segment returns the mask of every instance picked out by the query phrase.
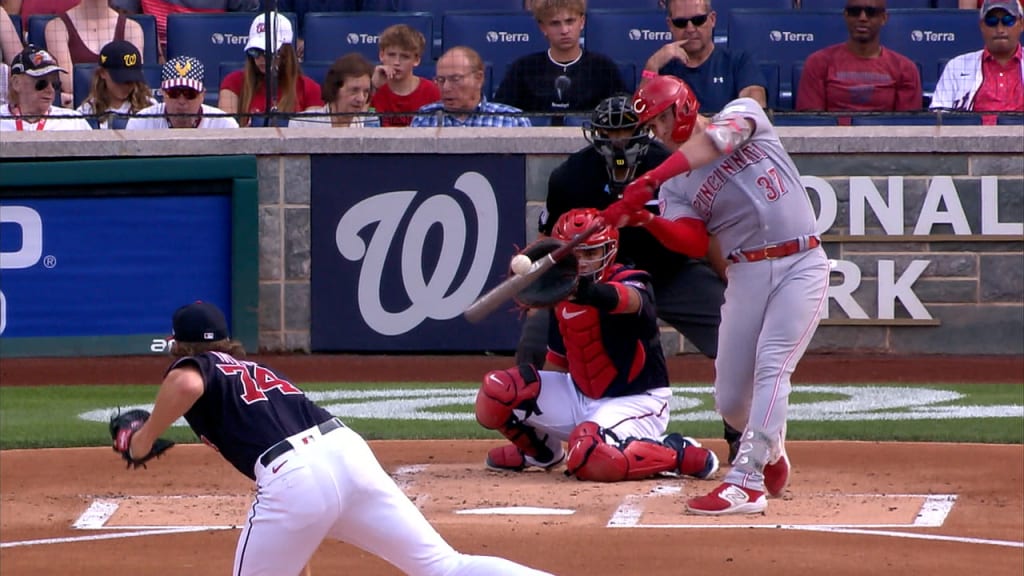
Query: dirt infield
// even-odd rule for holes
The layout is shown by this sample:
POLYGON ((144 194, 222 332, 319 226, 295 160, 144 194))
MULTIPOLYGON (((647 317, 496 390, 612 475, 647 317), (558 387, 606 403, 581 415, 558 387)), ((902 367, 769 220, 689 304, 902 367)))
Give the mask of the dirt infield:
MULTIPOLYGON (((1024 572, 1024 446, 833 442, 789 442, 794 468, 790 489, 783 499, 772 500, 765 515, 708 520, 683 514, 684 499, 716 486, 713 482, 667 479, 604 485, 577 482, 559 473, 500 474, 484 470, 480 463, 492 441, 387 441, 371 443, 381 462, 451 543, 466 552, 502 555, 560 575, 603 576, 670 576, 692 574, 927 574, 931 576, 1018 575, 1024 572)), ((4 574, 61 574, 91 576, 122 574, 211 576, 229 574, 239 525, 251 495, 251 484, 211 450, 201 445, 178 446, 146 470, 126 472, 109 448, 0 451, 0 568, 4 574)), ((797 370, 797 383, 886 382, 1020 382, 1024 376, 1022 358, 915 358, 811 356, 797 370)), ((461 357, 300 356, 271 358, 271 364, 297 381, 473 381, 486 370, 510 364, 505 357, 461 357)), ((0 361, 2 385, 157 382, 168 361, 164 357, 0 361)), ((393 575, 394 568, 346 544, 324 543, 313 559, 312 574, 393 575)), ((682 357, 669 362, 674 382, 710 381, 714 365, 707 359, 682 357)), ((721 455, 726 446, 718 439, 707 443, 721 455)))

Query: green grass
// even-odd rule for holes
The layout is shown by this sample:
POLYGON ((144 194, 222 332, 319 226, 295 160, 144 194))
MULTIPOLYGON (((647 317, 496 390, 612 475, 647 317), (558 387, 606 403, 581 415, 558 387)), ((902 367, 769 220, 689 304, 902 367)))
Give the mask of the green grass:
MULTIPOLYGON (((129 386, 68 386, 0 387, 0 445, 1 449, 74 446, 109 446, 110 438, 105 422, 86 421, 78 416, 89 411, 111 412, 120 407, 151 404, 158 389, 154 385, 129 386)), ((788 438, 795 440, 939 441, 1024 444, 1024 417, 1009 417, 902 420, 790 420, 788 438)), ((345 422, 368 439, 439 439, 498 438, 496 433, 481 428, 472 420, 393 420, 345 416, 345 422)), ((1015 384, 911 385, 882 385, 876 386, 953 391, 966 396, 953 401, 931 404, 930 408, 984 406, 1024 407, 1024 386, 1015 384)), ((438 384, 408 383, 344 384, 319 383, 303 387, 308 391, 336 391, 452 388, 474 390, 475 383, 438 384)), ((668 429, 701 438, 721 437, 721 422, 716 420, 674 420, 668 429)), ((803 390, 798 385, 791 394, 791 407, 809 403, 840 402, 847 398, 844 394, 803 390)), ((473 414, 472 405, 464 403, 422 409, 434 413, 473 414)), ((674 414, 681 418, 689 412, 711 410, 714 404, 709 393, 687 396, 700 402, 700 406, 674 414)), ((165 436, 179 442, 196 442, 194 434, 185 427, 173 427, 165 436)), ((365 400, 335 399, 323 403, 336 405, 365 400)), ((912 411, 908 408, 887 409, 892 414, 912 411)), ((709 389, 706 384, 676 385, 709 389)))

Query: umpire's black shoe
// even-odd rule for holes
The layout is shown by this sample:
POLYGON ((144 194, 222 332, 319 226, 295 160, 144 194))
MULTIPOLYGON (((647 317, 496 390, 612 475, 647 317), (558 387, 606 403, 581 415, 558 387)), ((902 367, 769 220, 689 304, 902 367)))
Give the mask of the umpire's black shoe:
POLYGON ((723 420, 724 431, 723 436, 729 446, 728 463, 732 465, 738 453, 742 432, 735 429, 723 420))

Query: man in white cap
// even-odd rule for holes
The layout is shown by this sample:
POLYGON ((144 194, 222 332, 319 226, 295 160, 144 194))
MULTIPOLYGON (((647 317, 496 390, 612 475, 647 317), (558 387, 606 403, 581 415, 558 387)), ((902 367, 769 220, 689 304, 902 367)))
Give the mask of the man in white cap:
POLYGON ((986 112, 1024 112, 1024 61, 1020 39, 1024 25, 1022 21, 1022 8, 1019 0, 985 0, 980 11, 979 27, 984 45, 984 49, 959 55, 946 65, 935 89, 930 108, 986 112))
POLYGON ((54 105, 54 99, 60 92, 59 72, 67 72, 59 66, 53 56, 46 51, 30 45, 16 56, 10 65, 10 98, 8 103, 0 106, 0 131, 84 130, 92 129, 86 120, 77 112, 54 105))
POLYGON ((209 128, 238 128, 238 123, 221 109, 204 104, 205 89, 203 84, 204 68, 202 62, 192 56, 178 56, 165 63, 162 69, 162 78, 161 87, 164 97, 164 102, 144 109, 128 121, 126 129, 209 128))

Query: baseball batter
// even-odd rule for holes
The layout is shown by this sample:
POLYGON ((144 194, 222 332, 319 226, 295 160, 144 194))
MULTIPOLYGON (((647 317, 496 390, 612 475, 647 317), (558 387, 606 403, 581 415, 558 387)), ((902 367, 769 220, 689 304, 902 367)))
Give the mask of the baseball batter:
POLYGON ((633 106, 658 138, 677 149, 669 159, 628 186, 622 200, 605 210, 604 217, 617 225, 642 225, 670 249, 696 256, 707 250, 709 232, 718 238, 723 254, 729 261, 716 364, 715 396, 717 408, 727 422, 743 432, 737 459, 719 487, 702 497, 690 500, 686 506, 691 513, 711 515, 763 512, 767 506, 765 495, 780 496, 788 482, 790 465, 784 444, 791 376, 817 328, 828 288, 829 262, 815 233, 815 215, 797 170, 759 104, 745 97, 733 101, 711 119, 698 115, 698 103, 687 85, 675 77, 659 76, 637 92, 633 106), (663 217, 655 217, 642 208, 662 184, 663 217))
POLYGON ((379 464, 365 440, 328 412, 311 401, 299 388, 268 366, 244 360, 245 352, 241 344, 230 339, 225 318, 216 306, 201 301, 179 308, 173 316, 174 344, 170 353, 178 358, 169 368, 158 393, 152 415, 138 428, 131 424, 115 435, 114 447, 130 463, 147 461, 161 433, 182 415, 202 441, 219 451, 237 470, 256 482, 257 492, 236 547, 233 576, 289 576, 298 575, 325 537, 348 542, 385 560, 409 575, 451 576, 506 575, 540 576, 546 574, 500 558, 462 554, 453 549, 434 529, 379 464))
MULTIPOLYGON (((513 443, 490 450, 485 462, 490 469, 519 472, 530 466, 549 469, 566 460, 566 473, 582 480, 609 482, 644 478, 660 474, 687 475, 699 478, 711 477, 719 466, 715 454, 676 432, 663 437, 669 420, 671 392, 659 336, 649 274, 615 263, 619 237, 617 228, 605 225, 575 249, 579 272, 568 277, 570 291, 555 290, 559 295, 570 294, 543 311, 551 315, 547 364, 557 369, 539 371, 528 362, 511 369, 486 373, 476 401, 476 419, 485 428, 497 430, 513 443), (561 442, 568 442, 567 453, 561 442)), ((552 229, 554 238, 569 241, 601 218, 595 208, 570 210, 561 216, 552 229)))

